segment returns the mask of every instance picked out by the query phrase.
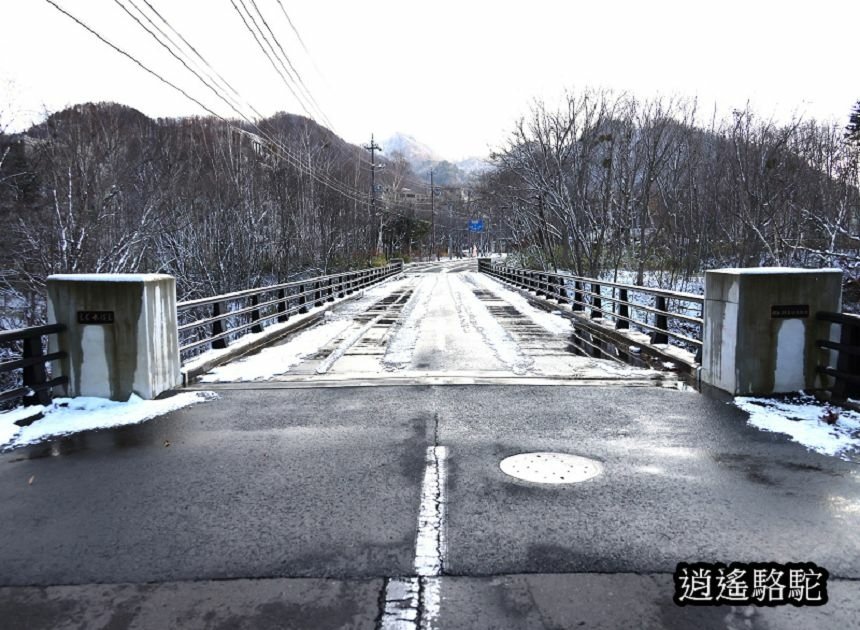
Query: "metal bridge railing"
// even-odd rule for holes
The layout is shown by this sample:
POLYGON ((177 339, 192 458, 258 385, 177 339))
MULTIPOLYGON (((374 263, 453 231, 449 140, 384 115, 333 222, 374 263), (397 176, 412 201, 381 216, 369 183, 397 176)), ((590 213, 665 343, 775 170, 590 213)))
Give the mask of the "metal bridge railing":
POLYGON ((0 331, 0 346, 14 345, 12 354, 18 356, 0 363, 0 374, 6 375, 20 369, 22 373, 20 378, 4 378, 3 382, 10 382, 13 386, 0 392, 0 404, 21 399, 24 405, 48 404, 51 400, 53 387, 68 384, 68 376, 50 378, 45 363, 66 358, 66 352, 62 351, 45 354, 43 348, 43 337, 62 332, 66 328, 58 323, 39 326, 0 331))
POLYGON ((696 294, 624 284, 580 276, 494 265, 489 260, 483 259, 479 261, 479 271, 520 288, 533 292, 539 297, 557 301, 559 305, 567 305, 574 312, 578 312, 592 319, 608 320, 618 330, 637 328, 650 334, 651 344, 668 344, 672 342, 696 353, 696 361, 700 362, 701 358, 704 296, 696 294))
POLYGON ((229 341, 247 332, 260 333, 268 321, 286 322, 292 314, 308 312, 312 306, 319 306, 401 273, 403 261, 395 261, 384 267, 372 268, 314 277, 296 281, 198 299, 179 302, 177 306, 180 353, 184 358, 190 358, 194 350, 208 344, 213 349, 227 348, 229 341))
POLYGON ((860 315, 855 315, 843 313, 817 312, 818 321, 826 321, 840 325, 840 342, 835 342, 828 340, 816 340, 819 348, 837 351, 838 355, 835 369, 828 365, 818 366, 818 372, 830 376, 835 380, 830 392, 833 399, 843 401, 849 398, 860 398, 860 315))

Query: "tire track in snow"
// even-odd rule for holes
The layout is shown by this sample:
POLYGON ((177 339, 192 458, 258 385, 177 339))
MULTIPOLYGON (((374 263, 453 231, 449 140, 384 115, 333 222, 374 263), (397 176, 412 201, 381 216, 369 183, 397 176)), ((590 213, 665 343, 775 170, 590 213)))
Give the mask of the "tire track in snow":
POLYGON ((451 280, 452 297, 463 324, 463 318, 467 319, 469 324, 480 332, 482 339, 502 363, 509 366, 514 374, 520 375, 527 374, 534 362, 532 358, 524 354, 518 343, 511 335, 496 319, 481 301, 472 291, 464 280, 457 275, 449 275, 444 276, 451 280))
POLYGON ((439 282, 439 276, 436 274, 426 276, 420 280, 418 287, 403 310, 390 338, 382 362, 384 368, 389 371, 403 368, 411 363, 418 338, 419 325, 439 282))

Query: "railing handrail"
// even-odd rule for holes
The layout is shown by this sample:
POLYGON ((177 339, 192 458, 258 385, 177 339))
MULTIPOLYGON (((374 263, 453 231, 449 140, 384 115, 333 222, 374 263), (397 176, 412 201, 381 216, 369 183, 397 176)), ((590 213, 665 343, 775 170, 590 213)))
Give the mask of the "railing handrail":
POLYGON ((632 327, 650 333, 652 345, 668 344, 671 339, 685 347, 696 349, 695 362, 700 362, 703 345, 702 341, 704 296, 683 292, 639 286, 556 272, 519 268, 497 264, 485 259, 479 262, 479 269, 508 283, 570 307, 574 313, 589 311, 589 319, 608 319, 614 321, 616 330, 628 329, 632 327), (683 327, 684 323, 697 327, 697 334, 689 335, 683 327), (643 295, 655 301, 653 305, 640 303, 643 295), (672 299, 678 304, 674 312, 667 307, 672 299), (669 321, 681 324, 681 328, 670 326, 669 321), (697 310, 699 316, 691 315, 691 308, 697 310), (649 314, 654 316, 654 322, 649 321, 649 314), (604 295, 604 286, 611 295, 604 295), (633 301, 630 295, 639 297, 633 301))
POLYGON ((851 326, 860 326, 860 315, 855 314, 820 311, 816 313, 817 319, 839 324, 845 324, 851 326))
POLYGON ((24 340, 30 338, 61 332, 66 328, 61 324, 50 324, 42 325, 6 330, 0 330, 0 343, 4 343, 24 340))
POLYGON ((591 283, 655 295, 692 302, 700 305, 704 305, 704 296, 702 295, 685 292, 627 284, 595 278, 564 273, 513 267, 502 265, 494 265, 494 268, 515 271, 527 272, 588 283, 591 283))
POLYGON ((179 302, 177 304, 177 312, 200 306, 247 297, 273 291, 277 291, 304 285, 309 283, 341 278, 348 275, 366 273, 379 270, 386 270, 397 265, 389 264, 382 267, 372 267, 326 275, 314 276, 303 279, 258 288, 246 289, 229 293, 179 302))
POLYGON ((386 265, 311 277, 284 283, 181 302, 177 303, 177 313, 183 315, 177 325, 180 336, 180 352, 183 356, 201 346, 211 344, 213 351, 226 348, 231 339, 248 331, 259 333, 263 331, 265 323, 275 320, 284 324, 292 314, 306 314, 312 306, 321 306, 324 301, 333 302, 336 297, 341 297, 401 273, 403 269, 403 262, 393 261, 386 265), (201 311, 211 306, 206 314, 201 311), (194 321, 182 321, 194 317, 194 321))
POLYGON ((67 358, 67 353, 63 350, 44 354, 41 337, 62 332, 66 329, 61 323, 50 324, 0 331, 0 343, 24 342, 20 357, 0 362, 0 373, 12 372, 19 369, 23 370, 22 379, 22 386, 0 391, 0 403, 18 399, 23 399, 25 405, 34 404, 46 404, 50 402, 52 391, 54 387, 68 383, 68 376, 60 376, 48 380, 45 364, 52 361, 61 360, 67 358))
MULTIPOLYGON (((582 288, 573 290, 576 292, 610 302, 620 304, 625 304, 631 309, 639 310, 661 315, 665 315, 693 323, 699 325, 703 325, 703 319, 684 314, 656 308, 622 299, 607 295, 597 294, 592 291, 582 288)), ((586 306, 590 306, 585 301, 578 301, 573 298, 566 298, 572 302, 586 306)), ((606 312, 611 316, 616 316, 614 313, 606 312)), ((597 310, 603 312, 603 309, 598 308, 597 310)), ((598 282, 594 284, 602 284, 598 282)))

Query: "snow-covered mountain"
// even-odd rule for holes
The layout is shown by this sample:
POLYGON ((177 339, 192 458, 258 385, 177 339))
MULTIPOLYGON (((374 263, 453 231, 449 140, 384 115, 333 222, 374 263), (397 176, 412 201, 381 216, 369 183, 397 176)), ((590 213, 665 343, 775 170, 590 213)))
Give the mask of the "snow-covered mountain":
POLYGON ((443 159, 437 154, 427 145, 419 141, 413 136, 398 132, 381 143, 383 148, 383 155, 391 157, 396 153, 400 153, 414 167, 427 162, 439 162, 443 159))
POLYGON ((472 157, 456 162, 457 167, 466 174, 473 175, 479 175, 492 169, 493 169, 493 165, 489 163, 486 159, 478 157, 472 157))
POLYGON ((443 158, 428 145, 417 140, 414 136, 398 132, 382 142, 383 153, 386 157, 393 158, 395 154, 401 154, 411 166, 414 172, 421 177, 427 177, 432 167, 440 185, 456 185, 467 184, 469 179, 493 168, 484 158, 473 157, 457 162, 451 162, 443 158))

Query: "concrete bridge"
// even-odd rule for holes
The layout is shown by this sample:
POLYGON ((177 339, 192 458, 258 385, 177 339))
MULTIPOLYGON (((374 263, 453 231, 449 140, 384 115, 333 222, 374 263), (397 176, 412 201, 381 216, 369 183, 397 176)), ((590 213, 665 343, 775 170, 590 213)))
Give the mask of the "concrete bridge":
MULTIPOLYGON (((408 266, 356 291, 357 275, 305 286, 274 317, 265 347, 238 342, 185 360, 186 390, 214 390, 220 397, 137 425, 79 434, 0 454, 0 619, 10 627, 485 628, 749 628, 852 627, 860 612, 860 478, 857 463, 814 453, 778 434, 759 431, 725 397, 700 395, 677 364, 659 371, 582 351, 573 337, 583 322, 549 290, 556 282, 544 277, 540 295, 529 294, 464 260, 408 266), (829 605, 821 607, 675 606, 673 576, 679 562, 813 562, 829 570, 829 605), (541 455, 548 463, 516 460, 522 454, 541 455)), ((184 331, 224 322, 229 318, 200 310, 184 331)), ((263 320, 266 297, 248 307, 248 329, 263 320)), ((590 344, 601 331, 588 328, 590 344)))

